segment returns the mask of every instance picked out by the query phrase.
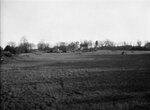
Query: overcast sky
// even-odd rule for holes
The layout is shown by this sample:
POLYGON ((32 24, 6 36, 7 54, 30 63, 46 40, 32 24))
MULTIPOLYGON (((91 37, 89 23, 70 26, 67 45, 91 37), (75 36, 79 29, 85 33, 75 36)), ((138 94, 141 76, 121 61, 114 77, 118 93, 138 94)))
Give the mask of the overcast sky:
POLYGON ((133 42, 139 40, 145 41, 150 40, 150 0, 1 0, 1 46, 5 46, 8 42, 13 41, 19 44, 21 36, 25 36, 29 42, 37 43, 42 40, 49 43, 55 43, 59 41, 65 41, 70 42, 68 41, 94 40, 92 41, 99 40, 103 40, 108 39, 112 40, 116 42, 123 41, 133 42))

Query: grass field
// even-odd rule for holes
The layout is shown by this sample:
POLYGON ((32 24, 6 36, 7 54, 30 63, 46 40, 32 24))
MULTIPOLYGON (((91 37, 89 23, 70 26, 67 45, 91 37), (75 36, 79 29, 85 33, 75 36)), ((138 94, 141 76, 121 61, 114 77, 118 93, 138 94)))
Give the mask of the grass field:
POLYGON ((150 110, 150 52, 140 52, 136 51, 128 52, 124 55, 120 55, 120 51, 98 51, 100 52, 80 53, 40 53, 36 54, 34 53, 24 54, 14 57, 10 59, 6 62, 1 65, 1 105, 3 110, 150 110))

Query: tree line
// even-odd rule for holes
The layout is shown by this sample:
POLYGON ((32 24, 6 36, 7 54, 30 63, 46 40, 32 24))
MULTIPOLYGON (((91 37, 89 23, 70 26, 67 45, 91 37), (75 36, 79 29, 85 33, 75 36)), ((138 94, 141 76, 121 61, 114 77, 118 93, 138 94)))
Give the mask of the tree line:
POLYGON ((112 41, 107 39, 103 41, 98 41, 98 40, 94 42, 91 40, 77 41, 68 43, 66 42, 59 42, 55 44, 55 45, 51 47, 49 44, 50 43, 46 43, 43 41, 41 41, 36 45, 32 43, 29 43, 26 37, 22 37, 18 46, 17 47, 15 42, 10 42, 6 45, 4 49, 1 47, 0 46, 1 51, 8 51, 13 54, 26 53, 33 52, 31 51, 35 50, 35 47, 37 47, 37 49, 41 51, 52 52, 66 52, 71 51, 69 52, 82 51, 94 51, 103 49, 118 50, 150 50, 149 48, 146 48, 146 46, 149 42, 148 41, 143 44, 143 42, 141 41, 137 41, 135 45, 132 44, 127 42, 122 42, 118 44, 112 41))

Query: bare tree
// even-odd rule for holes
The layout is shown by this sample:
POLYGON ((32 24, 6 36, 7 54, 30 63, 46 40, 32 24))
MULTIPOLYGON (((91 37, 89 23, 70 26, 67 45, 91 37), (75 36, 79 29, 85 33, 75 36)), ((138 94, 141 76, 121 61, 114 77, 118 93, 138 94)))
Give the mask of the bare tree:
POLYGON ((34 43, 30 43, 28 44, 29 46, 29 50, 31 50, 35 48, 35 44, 34 43))
POLYGON ((67 49, 67 50, 72 51, 74 51, 78 49, 79 47, 79 42, 72 42, 68 44, 67 49))
POLYGON ((76 48, 77 50, 80 46, 79 43, 80 45, 79 41, 77 41, 75 42, 76 48))
POLYGON ((93 46, 93 44, 92 40, 89 40, 88 42, 88 46, 91 47, 93 46))
POLYGON ((99 41, 98 46, 100 47, 104 47, 105 44, 104 41, 99 41))
POLYGON ((115 46, 114 42, 107 39, 107 40, 104 41, 104 46, 107 47, 111 47, 115 46))
POLYGON ((139 39, 137 42, 137 46, 140 47, 141 47, 142 43, 139 39))
POLYGON ((25 36, 23 36, 20 41, 19 48, 20 52, 23 53, 28 53, 30 51, 30 47, 31 47, 29 43, 28 42, 28 41, 25 36))
POLYGON ((12 47, 16 47, 16 43, 14 42, 8 42, 8 45, 12 47))
POLYGON ((49 44, 44 42, 45 41, 40 41, 37 45, 38 49, 41 50, 48 50, 49 48, 49 44))
POLYGON ((122 46, 126 46, 129 45, 125 40, 123 43, 122 41, 122 46))
POLYGON ((21 37, 20 41, 23 45, 24 44, 28 43, 28 41, 24 35, 23 37, 21 37))

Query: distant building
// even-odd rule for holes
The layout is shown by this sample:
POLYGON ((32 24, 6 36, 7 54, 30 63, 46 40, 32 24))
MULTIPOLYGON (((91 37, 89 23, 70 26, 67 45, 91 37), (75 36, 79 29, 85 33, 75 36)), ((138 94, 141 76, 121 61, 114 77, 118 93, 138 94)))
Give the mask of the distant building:
POLYGON ((145 44, 145 48, 148 49, 150 49, 150 42, 149 42, 145 44))
POLYGON ((88 49, 88 44, 80 44, 80 50, 88 49))
POLYGON ((55 53, 60 53, 60 49, 58 48, 53 48, 52 52, 55 53))

